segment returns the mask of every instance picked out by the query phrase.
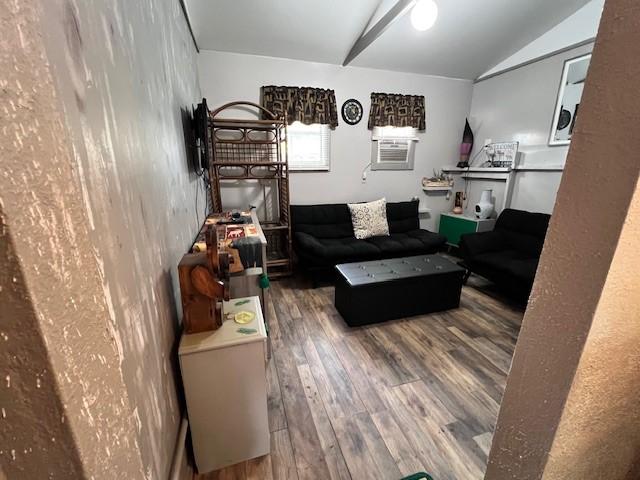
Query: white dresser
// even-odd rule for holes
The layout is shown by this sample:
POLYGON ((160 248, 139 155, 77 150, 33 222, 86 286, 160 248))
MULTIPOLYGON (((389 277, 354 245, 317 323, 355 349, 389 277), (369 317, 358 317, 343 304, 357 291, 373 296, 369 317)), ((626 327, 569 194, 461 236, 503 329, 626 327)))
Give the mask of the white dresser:
POLYGON ((218 330, 182 336, 179 349, 180 365, 185 392, 189 422, 197 469, 201 474, 269 453, 270 443, 267 409, 266 365, 267 359, 267 334, 259 300, 256 296, 233 299, 223 304, 224 323, 218 330), (249 323, 241 324, 232 319, 227 319, 227 314, 233 315, 241 311, 251 311, 255 316, 249 323))

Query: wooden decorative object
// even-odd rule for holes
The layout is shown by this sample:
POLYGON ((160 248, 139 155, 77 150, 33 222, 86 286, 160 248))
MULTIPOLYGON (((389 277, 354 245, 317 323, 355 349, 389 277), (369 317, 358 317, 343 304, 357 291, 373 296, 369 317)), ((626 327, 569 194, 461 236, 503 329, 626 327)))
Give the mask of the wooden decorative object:
POLYGON ((210 144, 208 152, 211 159, 209 166, 209 177, 211 185, 211 201, 214 213, 221 213, 223 209, 221 195, 221 184, 227 181, 249 180, 272 181, 275 187, 278 211, 273 219, 260 222, 267 241, 267 267, 270 277, 289 275, 292 271, 292 249, 289 204, 289 177, 286 142, 286 119, 277 116, 258 104, 240 101, 228 103, 209 113, 210 144), (226 110, 236 107, 256 109, 263 118, 257 119, 238 119, 222 117, 226 110))
POLYGON ((185 333, 197 333, 216 329, 222 324, 221 301, 229 299, 229 257, 227 253, 219 253, 217 247, 217 237, 215 228, 209 228, 206 234, 206 251, 185 254, 178 267, 183 313, 183 321, 185 333))

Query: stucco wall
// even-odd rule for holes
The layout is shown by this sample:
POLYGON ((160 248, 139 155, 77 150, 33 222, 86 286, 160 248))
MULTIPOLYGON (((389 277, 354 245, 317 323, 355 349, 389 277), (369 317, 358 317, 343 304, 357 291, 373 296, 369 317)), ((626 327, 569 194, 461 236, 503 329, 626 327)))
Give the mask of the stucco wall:
POLYGON ((638 250, 640 243, 640 188, 637 187, 619 241, 579 364, 550 453, 544 475, 548 480, 581 478, 640 479, 640 379, 640 329, 638 323, 640 316, 640 257, 638 250))
POLYGON ((638 177, 640 170, 637 153, 640 148, 640 98, 629 86, 640 74, 640 5, 634 0, 607 0, 586 83, 579 116, 529 304, 522 325, 500 411, 486 475, 486 479, 569 479, 582 478, 635 479, 639 476, 640 422, 637 406, 640 401, 640 372, 637 355, 640 288, 638 274, 638 177))
POLYGON ((38 319, 31 300, 4 214, 0 207, 0 366, 2 383, 0 387, 0 478, 37 478, 49 473, 54 478, 79 478, 82 474, 82 466, 72 436, 68 422, 64 421, 65 413, 57 391, 55 377, 50 365, 45 344, 39 332, 38 319))
MULTIPOLYGON (((175 352, 179 298, 176 265, 197 231, 197 210, 202 221, 203 191, 196 211, 197 180, 190 167, 184 138, 188 113, 200 96, 194 47, 177 0, 135 2, 119 1, 24 0, 4 4, 2 11, 2 110, 0 201, 47 356, 52 376, 40 378, 40 387, 58 392, 65 414, 54 420, 69 427, 85 474, 97 478, 167 478, 180 420, 180 406, 176 395, 175 352)), ((38 456, 30 450, 36 443, 17 438, 0 454, 3 472, 12 479, 30 462, 37 474, 27 478, 75 478, 53 470, 55 463, 42 454, 60 440, 51 436, 39 448, 38 456)), ((38 380, 16 364, 2 363, 2 377, 11 376, 13 386, 38 380)), ((13 411, 20 402, 10 401, 6 419, 26 418, 25 412, 13 411)), ((26 391, 6 387, 10 398, 20 398, 26 391)), ((53 410, 45 410, 46 418, 37 422, 52 422, 53 410)), ((27 358, 35 352, 31 350, 17 350, 27 358)), ((13 314, 3 309, 2 316, 13 314)))

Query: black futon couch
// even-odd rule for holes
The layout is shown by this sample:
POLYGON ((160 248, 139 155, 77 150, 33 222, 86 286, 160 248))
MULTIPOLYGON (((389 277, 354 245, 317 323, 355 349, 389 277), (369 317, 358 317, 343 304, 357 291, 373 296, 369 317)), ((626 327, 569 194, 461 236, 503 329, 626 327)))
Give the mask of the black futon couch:
POLYGON ((548 214, 530 212, 512 209, 504 209, 498 218, 493 231, 462 235, 459 244, 464 266, 472 272, 480 275, 490 280, 521 299, 526 299, 530 293, 550 218, 548 214))
POLYGON ((327 271, 337 264, 361 261, 382 259, 434 253, 446 243, 446 237, 419 228, 418 201, 406 201, 408 202, 387 203, 387 217, 390 232, 390 236, 380 236, 359 240, 354 237, 350 211, 347 204, 296 205, 290 207, 294 249, 300 265, 315 274, 323 270, 327 271))

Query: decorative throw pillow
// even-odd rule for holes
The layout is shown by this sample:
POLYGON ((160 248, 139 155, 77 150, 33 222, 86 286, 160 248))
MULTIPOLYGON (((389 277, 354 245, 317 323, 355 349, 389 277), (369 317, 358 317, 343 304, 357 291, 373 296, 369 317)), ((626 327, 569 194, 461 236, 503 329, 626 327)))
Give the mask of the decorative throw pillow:
POLYGON ((386 199, 383 198, 379 200, 366 203, 348 204, 350 210, 354 234, 357 239, 364 239, 375 236, 389 235, 389 229, 386 212, 386 199))

